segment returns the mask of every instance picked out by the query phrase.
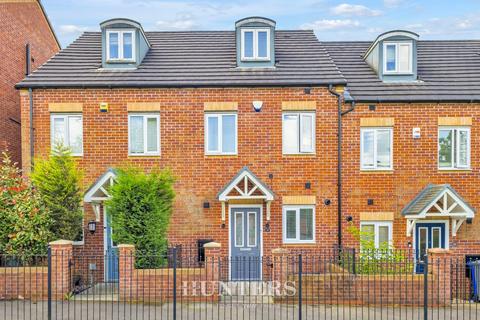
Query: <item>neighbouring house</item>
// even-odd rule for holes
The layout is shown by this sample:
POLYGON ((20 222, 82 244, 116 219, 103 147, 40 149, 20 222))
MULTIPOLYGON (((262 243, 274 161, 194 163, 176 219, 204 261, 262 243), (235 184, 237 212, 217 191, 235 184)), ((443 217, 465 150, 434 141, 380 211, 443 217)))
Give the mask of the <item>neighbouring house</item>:
MULTIPOLYGON (((421 41, 419 35, 411 32, 398 30, 381 34, 374 42, 326 42, 322 43, 346 79, 350 93, 356 101, 355 110, 343 117, 343 215, 352 217, 354 222, 365 230, 374 232, 377 246, 386 241, 393 243, 396 248, 414 248, 418 259, 429 248, 450 248, 456 255, 466 255, 470 258, 480 258, 480 221, 474 217, 480 206, 480 151, 480 95, 478 89, 480 82, 480 41, 421 41)), ((346 234, 345 243, 353 243, 346 234)))
MULTIPOLYGON (((237 21, 231 31, 179 32, 145 32, 139 23, 128 19, 114 19, 101 22, 101 32, 87 32, 18 85, 22 102, 22 126, 25 134, 23 161, 25 171, 29 170, 32 143, 34 156, 48 156, 53 141, 59 140, 71 146, 74 155, 85 172, 85 225, 92 220, 97 222, 96 233, 85 232, 84 242, 75 248, 80 252, 94 254, 108 253, 115 245, 111 240, 111 228, 106 224, 103 201, 108 198, 108 186, 115 181, 115 168, 130 162, 147 170, 170 167, 176 177, 176 198, 169 236, 170 243, 190 245, 214 240, 222 244, 223 253, 238 257, 249 256, 258 257, 282 246, 309 248, 317 247, 330 248, 336 244, 336 171, 337 97, 328 90, 346 84, 344 79, 313 32, 308 30, 285 31, 277 30, 275 21, 257 16, 237 21), (33 115, 34 141, 29 140, 30 101, 27 89, 33 89, 33 115)), ((105 278, 115 278, 116 261, 106 259, 105 278)), ((103 261, 99 261, 97 268, 101 270, 103 261)))
MULTIPOLYGON (((22 103, 23 162, 27 171, 32 156, 47 155, 57 139, 69 145, 85 173, 85 225, 96 221, 96 232, 85 234, 83 242, 75 247, 78 252, 101 255, 115 250, 103 203, 108 197, 108 186, 115 182, 115 168, 130 162, 147 170, 170 167, 177 178, 176 197, 169 238, 171 244, 197 245, 214 240, 222 244, 222 254, 234 257, 260 257, 279 247, 301 250, 331 249, 342 241, 344 245, 359 247, 347 230, 348 220, 363 229, 373 232, 377 246, 387 241, 399 248, 417 248, 420 253, 431 247, 449 247, 461 254, 480 254, 480 239, 474 235, 480 223, 474 218, 478 202, 478 170, 480 162, 474 150, 479 137, 475 129, 479 114, 476 89, 478 85, 479 41, 420 41, 418 35, 404 31, 387 32, 373 42, 319 42, 312 30, 279 31, 272 19, 252 17, 237 21, 231 31, 145 32, 139 23, 128 19, 111 19, 100 24, 101 32, 87 32, 34 73, 18 84, 22 103), (29 139, 30 111, 33 115, 34 141, 29 139), (27 89, 33 89, 32 111, 27 89), (343 159, 338 163, 339 142, 343 159), (339 183, 340 167, 344 184, 339 183)), ((103 271, 107 281, 116 279, 117 261, 100 259, 95 267, 103 271)), ((260 278, 259 268, 246 270, 231 270, 231 279, 260 278)))
POLYGON ((32 0, 28 1, 22 0, 1 0, 0 5, 0 23, 3 27, 0 36, 1 43, 0 52, 2 59, 0 66, 0 151, 8 149, 14 161, 21 164, 21 145, 20 100, 15 84, 25 77, 29 73, 37 68, 49 59, 53 55, 60 50, 60 45, 40 0, 32 0))

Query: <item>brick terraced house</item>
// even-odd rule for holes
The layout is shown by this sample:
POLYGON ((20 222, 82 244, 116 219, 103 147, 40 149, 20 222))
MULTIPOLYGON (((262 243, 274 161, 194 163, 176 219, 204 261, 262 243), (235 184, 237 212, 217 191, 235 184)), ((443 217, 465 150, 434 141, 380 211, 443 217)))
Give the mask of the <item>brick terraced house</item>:
MULTIPOLYGON (((480 221, 474 217, 480 205, 479 171, 480 167, 480 96, 478 91, 480 83, 480 41, 421 41, 416 33, 404 31, 393 31, 382 34, 373 42, 326 42, 322 43, 346 79, 349 91, 355 100, 355 111, 343 116, 343 175, 345 181, 343 191, 343 213, 366 230, 375 231, 375 242, 391 241, 396 248, 414 248, 418 258, 428 248, 450 248, 455 254, 478 258, 480 251, 480 221)), ((352 243, 347 234, 345 241, 352 243)))
POLYGON ((37 68, 44 63, 53 55, 60 50, 60 46, 43 7, 39 0, 0 0, 0 23, 2 27, 0 33, 0 40, 2 44, 0 48, 0 55, 2 59, 0 66, 0 151, 7 149, 15 162, 21 163, 21 137, 20 114, 20 98, 14 85, 32 70, 37 68))
MULTIPOLYGON (((101 23, 101 32, 87 32, 38 70, 18 84, 22 103, 23 165, 28 172, 32 156, 47 156, 54 142, 59 140, 69 145, 85 173, 85 223, 97 221, 97 232, 86 235, 76 247, 78 252, 99 254, 115 250, 103 203, 108 197, 108 187, 115 179, 115 168, 130 163, 149 169, 170 167, 177 178, 175 203, 169 234, 170 243, 194 245, 214 240, 222 244, 222 253, 234 257, 261 257, 280 247, 296 250, 330 249, 339 244, 359 246, 345 229, 348 221, 374 233, 377 245, 388 242, 399 248, 416 247, 420 252, 428 247, 449 247, 463 254, 480 253, 480 239, 474 235, 480 224, 474 217, 479 206, 477 185, 480 162, 475 147, 480 137, 477 132, 479 88, 479 42, 419 41, 417 35, 403 31, 386 32, 373 42, 320 43, 312 31, 277 31, 275 21, 257 16, 238 20, 233 31, 185 32, 145 32, 139 23, 126 19, 112 19, 101 23)), ((231 279, 244 279, 247 272, 254 278, 261 276, 250 270, 232 270, 231 279)), ((107 280, 116 279, 115 264, 107 261, 104 269, 107 280)))

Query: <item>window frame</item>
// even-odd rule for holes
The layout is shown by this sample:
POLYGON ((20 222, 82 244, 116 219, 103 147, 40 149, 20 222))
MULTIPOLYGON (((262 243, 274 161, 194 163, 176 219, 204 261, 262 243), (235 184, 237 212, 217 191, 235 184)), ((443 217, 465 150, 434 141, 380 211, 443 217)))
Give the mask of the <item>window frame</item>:
POLYGON ((360 224, 360 230, 362 233, 362 226, 367 225, 373 225, 374 227, 374 237, 375 249, 377 249, 378 250, 380 245, 379 240, 379 227, 383 227, 387 226, 389 229, 388 235, 389 239, 388 238, 389 247, 391 247, 393 243, 393 221, 361 221, 360 224))
POLYGON ((282 155, 296 155, 303 154, 307 155, 312 154, 312 155, 316 154, 316 114, 314 111, 308 112, 310 111, 293 112, 287 111, 282 113, 282 155), (298 149, 294 152, 290 152, 286 151, 286 142, 285 135, 286 137, 284 118, 286 116, 291 116, 293 115, 297 116, 298 126, 298 149), (313 121, 312 126, 311 139, 312 137, 312 151, 302 151, 302 143, 301 145, 302 137, 302 116, 311 116, 313 121))
POLYGON ((284 244, 316 244, 316 216, 315 205, 283 205, 282 210, 282 239, 284 244), (311 209, 312 211, 312 239, 308 240, 300 240, 300 209, 311 209), (296 210, 296 235, 295 239, 291 238, 287 238, 287 211, 291 211, 296 210))
MULTIPOLYGON (((245 245, 245 219, 244 212, 242 211, 234 211, 234 221, 235 225, 234 232, 234 247, 237 248, 243 248, 245 245), (241 238, 242 240, 241 244, 238 244, 237 241, 237 234, 238 236, 237 229, 237 215, 241 216, 242 225, 241 232, 241 238)), ((247 222, 248 224, 248 220, 247 218, 247 222)))
POLYGON ((240 47, 241 55, 241 61, 270 61, 271 59, 270 45, 271 41, 271 30, 268 28, 242 28, 241 31, 241 43, 240 47), (267 32, 267 57, 258 57, 258 32, 267 32), (245 57, 245 32, 253 32, 253 57, 245 57))
POLYGON ((383 74, 389 75, 394 74, 404 75, 413 74, 413 43, 409 41, 384 41, 383 44, 383 74), (408 70, 404 71, 399 70, 399 45, 407 45, 409 48, 410 57, 409 62, 409 66, 408 70), (395 70, 387 70, 387 46, 394 45, 395 47, 395 70))
POLYGON ((83 113, 50 113, 50 149, 53 150, 55 144, 54 135, 54 119, 64 119, 65 123, 65 129, 63 145, 70 148, 72 152, 72 156, 78 157, 82 157, 84 153, 84 140, 83 127, 84 129, 83 120, 83 113), (70 142, 70 133, 69 127, 70 125, 68 119, 72 117, 80 117, 82 126, 81 135, 82 139, 81 148, 81 153, 75 153, 71 147, 70 142), (69 143, 65 143, 66 140, 69 143))
POLYGON ((136 63, 136 33, 135 29, 111 29, 106 31, 106 62, 129 62, 136 63), (128 59, 124 58, 124 54, 123 49, 124 51, 123 34, 130 33, 132 34, 132 58, 128 59), (117 33, 118 35, 118 58, 110 58, 110 34, 117 33))
POLYGON ((362 171, 389 171, 393 170, 393 160, 394 162, 393 153, 394 155, 393 148, 393 127, 363 127, 360 131, 360 167, 362 171), (390 167, 378 167, 377 160, 378 156, 377 151, 378 150, 377 143, 378 138, 377 138, 379 130, 388 130, 390 133, 390 167), (364 148, 364 142, 363 133, 367 131, 374 131, 374 139, 373 143, 374 147, 373 155, 374 157, 373 161, 374 163, 373 167, 364 165, 364 156, 363 152, 364 148))
POLYGON ((437 162, 438 170, 471 170, 471 128, 468 126, 439 126, 437 133, 437 162), (449 130, 453 131, 452 152, 452 165, 449 167, 440 167, 440 131, 449 130), (467 165, 458 165, 458 160, 460 156, 460 152, 459 143, 460 136, 458 133, 461 131, 465 131, 468 133, 467 154, 467 165))
POLYGON ((235 112, 206 112, 204 116, 204 149, 205 155, 238 155, 238 114, 235 112), (221 149, 223 149, 223 116, 232 116, 232 114, 235 118, 235 147, 233 152, 225 152, 221 149), (216 117, 218 120, 218 136, 217 140, 218 146, 218 150, 214 151, 210 151, 208 147, 209 130, 208 119, 211 117, 216 117))
POLYGON ((248 247, 252 248, 257 247, 257 240, 258 236, 257 232, 258 226, 257 217, 258 219, 257 212, 255 211, 247 211, 247 216, 246 214, 247 220, 247 226, 246 230, 247 236, 247 247, 248 247), (252 245, 250 242, 250 215, 253 214, 255 219, 255 235, 254 242, 252 245))
POLYGON ((160 113, 141 113, 137 112, 135 113, 128 113, 128 156, 161 156, 161 143, 160 120, 160 113), (131 117, 139 116, 143 117, 143 123, 144 153, 131 153, 131 117), (154 118, 157 120, 157 151, 153 152, 149 152, 147 147, 148 145, 147 137, 148 133, 147 124, 147 119, 154 118))

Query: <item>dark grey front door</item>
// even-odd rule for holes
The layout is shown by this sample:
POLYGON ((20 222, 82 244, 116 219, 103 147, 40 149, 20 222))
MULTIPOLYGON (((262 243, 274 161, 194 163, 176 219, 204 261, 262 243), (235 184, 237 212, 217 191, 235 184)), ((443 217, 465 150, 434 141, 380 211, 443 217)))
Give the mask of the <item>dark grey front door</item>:
POLYGON ((261 241, 260 208, 254 207, 234 207, 230 209, 231 232, 230 234, 231 258, 230 268, 231 280, 260 280, 261 276, 261 241))

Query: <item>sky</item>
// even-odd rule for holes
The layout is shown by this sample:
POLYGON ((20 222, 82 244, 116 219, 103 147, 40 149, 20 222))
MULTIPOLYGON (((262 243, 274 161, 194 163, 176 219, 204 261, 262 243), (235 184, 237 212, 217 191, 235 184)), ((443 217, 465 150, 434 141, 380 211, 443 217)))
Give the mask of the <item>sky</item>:
POLYGON ((140 22, 146 31, 179 30, 234 30, 234 21, 249 16, 263 16, 276 20, 278 29, 314 29, 319 40, 372 40, 382 32, 395 29, 405 29, 418 33, 421 39, 480 39, 480 0, 384 0, 344 1, 326 0, 215 0, 178 0, 42 0, 43 4, 63 47, 71 43, 84 31, 99 31, 99 23, 110 18, 129 18, 140 22))

